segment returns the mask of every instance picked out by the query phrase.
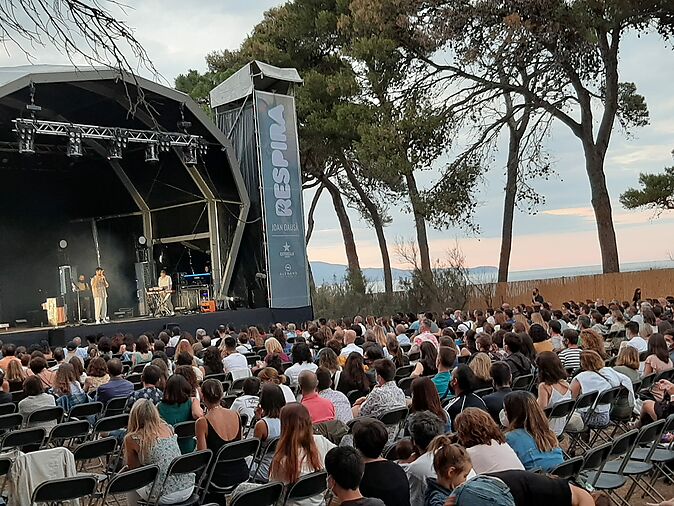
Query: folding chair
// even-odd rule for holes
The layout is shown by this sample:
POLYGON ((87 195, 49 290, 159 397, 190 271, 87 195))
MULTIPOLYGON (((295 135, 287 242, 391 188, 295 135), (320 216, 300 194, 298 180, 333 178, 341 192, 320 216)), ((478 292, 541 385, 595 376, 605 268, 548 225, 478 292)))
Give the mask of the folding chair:
POLYGON ((107 472, 107 464, 115 454, 117 447, 117 439, 111 436, 104 438, 98 439, 94 441, 88 441, 81 444, 76 447, 73 452, 74 459, 79 472, 85 471, 86 463, 97 458, 102 465, 102 459, 106 458, 106 464, 104 468, 107 472))
POLYGON ((10 448, 18 448, 25 452, 29 449, 26 447, 32 447, 31 450, 37 450, 42 446, 46 437, 46 430, 41 427, 11 431, 5 435, 0 443, 0 451, 10 448))
POLYGON ((223 488, 213 483, 213 477, 221 464, 229 463, 242 460, 248 457, 254 457, 259 450, 260 442, 259 438, 250 438, 225 444, 221 447, 211 465, 209 474, 202 492, 201 500, 203 501, 207 494, 212 494, 222 496, 226 495, 232 492, 236 486, 235 484, 223 488))
POLYGON ((177 457, 171 462, 168 469, 165 477, 162 483, 158 485, 156 497, 154 504, 159 506, 159 501, 169 479, 174 476, 184 474, 189 474, 193 473, 195 476, 195 487, 190 498, 184 501, 180 502, 180 506, 191 506, 203 503, 200 493, 200 489, 204 487, 203 482, 211 462, 213 455, 212 450, 206 449, 177 457))
POLYGON ((195 438, 195 429, 196 421, 192 420, 179 423, 174 426, 174 431, 178 438, 178 442, 184 442, 192 440, 195 438))
POLYGON ((347 397, 352 406, 359 398, 363 397, 363 393, 361 391, 357 390, 352 390, 348 392, 347 397))
POLYGON ((411 395, 411 388, 413 381, 417 378, 410 377, 406 377, 397 381, 397 384, 399 388, 403 391, 406 397, 410 397, 411 395))
POLYGON ((641 388, 640 392, 650 389, 650 388, 654 383, 656 375, 656 373, 652 373, 643 377, 641 380, 641 388))
POLYGON ((17 404, 17 406, 19 402, 27 397, 27 394, 22 390, 18 391, 16 391, 11 393, 12 403, 17 404))
POLYGON ((206 375, 204 379, 213 379, 221 382, 226 380, 226 376, 228 376, 224 373, 216 373, 214 374, 206 375))
POLYGON ((409 377, 414 370, 415 366, 407 365, 409 366, 406 366, 398 367, 395 372, 395 378, 394 378, 396 381, 405 378, 409 377))
POLYGON ((156 485, 156 481, 160 468, 156 465, 148 465, 132 470, 118 473, 111 477, 103 493, 102 497, 101 504, 105 506, 108 496, 113 496, 130 492, 152 484, 150 497, 156 485))
POLYGON ((243 391, 243 385, 244 381, 248 378, 241 378, 234 380, 229 389, 227 393, 229 395, 240 395, 243 391))
POLYGON ((10 402, 11 403, 8 403, 0 404, 0 416, 3 415, 11 414, 15 413, 15 412, 17 408, 15 404, 10 402))
POLYGON ((68 422, 60 423, 52 428, 49 435, 45 446, 53 445, 55 447, 60 446, 64 446, 67 441, 77 438, 85 438, 89 435, 90 426, 87 420, 76 420, 68 422))
MULTIPOLYGON (((632 412, 622 415, 615 412, 614 406, 613 405, 609 415, 610 419, 610 424, 615 425, 610 437, 614 437, 618 430, 622 429, 626 433, 629 429, 628 424, 632 419, 632 412)), ((614 404, 618 404, 622 401, 626 402, 629 398, 629 390, 623 387, 620 390, 614 404)), ((639 381, 633 384, 633 391, 638 392, 638 386, 641 382, 639 381)))
POLYGON ((96 417, 100 416, 103 411, 104 407, 102 402, 96 401, 77 405, 73 406, 69 411, 68 416, 69 420, 78 419, 85 419, 88 417, 96 417))
POLYGON ((264 459, 269 455, 273 455, 275 453, 276 447, 280 438, 278 437, 273 437, 264 442, 264 444, 261 443, 260 448, 258 452, 252 462, 250 467, 252 472, 255 467, 255 472, 251 474, 251 481, 257 482, 259 475, 261 464, 264 459))
POLYGON ((518 376, 514 381, 512 385, 512 390, 529 390, 530 385, 534 380, 533 374, 528 374, 526 375, 518 376))
MULTIPOLYGON (((660 441, 656 440, 650 448, 637 448, 632 453, 631 458, 638 461, 651 462, 655 469, 648 483, 652 486, 662 474, 670 481, 674 481, 674 475, 667 465, 674 460, 674 441, 665 448, 660 447, 660 441)), ((665 425, 662 431, 663 434, 669 432, 674 431, 674 413, 665 420, 665 425)))
MULTIPOLYGON (((131 373, 134 374, 138 374, 142 373, 146 365, 148 365, 148 363, 144 363, 142 364, 138 364, 134 366, 131 370, 131 373)), ((128 378, 127 378, 130 382, 132 380, 128 378)))
POLYGON ((287 495, 284 502, 284 506, 292 502, 299 501, 317 496, 324 493, 326 489, 327 472, 323 471, 318 471, 303 476, 289 488, 287 495))
POLYGON ((625 497, 628 502, 637 486, 652 499, 657 502, 664 501, 664 498, 643 476, 651 472, 654 468, 651 458, 657 447, 666 424, 666 420, 659 420, 641 428, 635 443, 633 451, 622 460, 607 462, 602 472, 609 473, 615 473, 622 474, 633 482, 625 497), (645 460, 632 459, 632 454, 644 445, 648 445, 648 453, 645 460))
POLYGON ((34 424, 39 423, 43 423, 55 421, 57 425, 61 422, 64 416, 64 411, 62 407, 58 406, 54 407, 49 407, 36 410, 29 414, 25 424, 26 428, 34 424))
POLYGON ((621 497, 616 491, 622 487, 627 483, 627 479, 623 473, 624 468, 629 460, 629 455, 633 450, 639 434, 639 431, 635 429, 619 436, 615 439, 609 450, 607 458, 601 466, 594 470, 589 470, 586 474, 588 483, 596 490, 605 491, 614 502, 629 506, 631 504, 621 497), (606 464, 609 459, 614 459, 624 457, 621 462, 617 472, 613 473, 604 472, 606 464))
POLYGON ((401 438, 398 442, 388 443, 385 447, 382 452, 382 456, 387 460, 398 460, 397 449, 397 443, 404 440, 408 440, 411 438, 401 438))
POLYGON ((108 417, 121 414, 123 413, 126 406, 128 400, 128 396, 126 397, 116 397, 109 400, 106 405, 103 416, 108 417))
POLYGON ((11 413, 13 414, 0 415, 0 433, 9 430, 15 429, 21 427, 23 423, 23 415, 16 413, 11 413))
POLYGON ((269 483, 235 496, 229 506, 242 506, 246 505, 265 506, 273 506, 280 498, 283 492, 284 487, 283 483, 277 482, 271 482, 269 483))
POLYGON ((250 366, 254 366, 258 363, 257 362, 262 360, 260 356, 255 354, 254 355, 250 355, 246 357, 248 365, 250 366))
POLYGON ((562 400, 555 403, 551 406, 545 409, 544 411, 550 423, 551 423, 557 420, 565 420, 564 425, 565 427, 574 411, 577 402, 571 399, 562 400))
POLYGON ((408 357, 411 363, 419 360, 421 356, 420 353, 421 352, 416 351, 418 352, 410 353, 409 352, 408 357))
POLYGON ((128 426, 129 414, 119 414, 117 415, 100 418, 95 424, 91 433, 91 438, 93 439, 102 433, 107 433, 126 428, 128 426))
POLYGON ((563 479, 568 480, 576 478, 583 467, 584 459, 581 455, 567 460, 550 471, 549 474, 556 476, 563 479))
POLYGON ((234 401, 237 397, 238 396, 233 394, 231 395, 226 395, 221 402, 222 406, 228 409, 231 408, 232 405, 234 401))
MULTIPOLYGON (((567 423, 563 431, 568 434, 571 440, 568 450, 568 454, 572 455, 576 448, 579 446, 586 450, 591 448, 590 446, 582 440, 582 436, 589 433, 590 431, 589 427, 584 423, 582 428, 576 431, 569 429, 567 419, 567 423)), ((586 409, 585 413, 589 417, 594 411, 594 409, 599 393, 596 391, 585 393, 580 395, 576 400, 574 411, 586 409)))
POLYGON ((51 480, 46 481, 37 486, 32 495, 32 504, 45 503, 49 505, 58 505, 66 501, 88 497, 93 495, 97 486, 96 478, 92 476, 77 476, 68 478, 51 480))
POLYGON ((402 427, 403 422, 404 422, 408 415, 409 411, 407 407, 400 407, 386 412, 381 414, 376 418, 389 428, 393 428, 397 427, 397 430, 393 438, 396 439, 402 427))
POLYGON ((610 411, 615 403, 621 391, 625 387, 618 386, 606 390, 599 394, 595 406, 595 413, 599 406, 609 405, 609 424, 603 427, 593 427, 588 425, 589 429, 594 429, 594 436, 590 438, 589 447, 593 447, 598 438, 608 442, 610 439, 603 436, 603 431, 610 427, 610 411))
POLYGON ((404 344, 399 346, 401 347, 401 348, 405 354, 408 354, 411 348, 411 344, 404 344))
POLYGON ((140 373, 131 373, 133 374, 129 374, 126 378, 127 381, 129 381, 134 384, 141 383, 142 379, 142 374, 140 373))

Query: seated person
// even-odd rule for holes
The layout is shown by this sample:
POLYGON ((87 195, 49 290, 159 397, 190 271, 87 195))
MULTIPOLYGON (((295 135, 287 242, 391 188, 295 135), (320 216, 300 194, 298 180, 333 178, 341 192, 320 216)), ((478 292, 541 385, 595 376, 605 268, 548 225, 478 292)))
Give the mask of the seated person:
POLYGON ((327 483, 327 487, 340 502, 340 506, 385 506, 385 504, 381 499, 364 497, 360 491, 359 487, 364 470, 364 466, 363 461, 358 451, 351 447, 346 446, 331 449, 325 456, 325 466, 328 476, 327 483))

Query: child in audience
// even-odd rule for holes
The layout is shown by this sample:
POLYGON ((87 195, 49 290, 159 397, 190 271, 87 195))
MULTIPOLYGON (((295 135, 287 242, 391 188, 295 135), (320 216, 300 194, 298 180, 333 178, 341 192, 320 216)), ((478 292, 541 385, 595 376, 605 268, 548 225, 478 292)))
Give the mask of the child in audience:
POLYGON ((245 378, 243 385, 243 395, 234 400, 231 406, 232 410, 237 412, 241 415, 246 415, 248 424, 255 418, 255 411, 259 404, 260 380, 255 377, 245 378))
POLYGON ((450 438, 444 435, 440 435, 434 439, 429 448, 434 454, 433 465, 437 478, 428 477, 424 503, 425 506, 444 506, 453 490, 464 483, 472 470, 472 464, 469 456, 465 449, 451 442, 450 438))

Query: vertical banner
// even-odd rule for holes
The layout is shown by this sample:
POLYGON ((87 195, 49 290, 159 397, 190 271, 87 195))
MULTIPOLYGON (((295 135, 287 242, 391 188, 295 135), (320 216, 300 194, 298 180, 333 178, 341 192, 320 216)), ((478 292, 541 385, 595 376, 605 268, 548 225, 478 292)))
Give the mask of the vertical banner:
POLYGON ((255 91, 255 100, 259 138, 260 160, 260 178, 262 187, 264 228, 267 244, 268 269, 267 274, 271 308, 286 308, 305 307, 311 305, 309 289, 307 257, 305 240, 302 189, 297 126, 294 97, 255 91))

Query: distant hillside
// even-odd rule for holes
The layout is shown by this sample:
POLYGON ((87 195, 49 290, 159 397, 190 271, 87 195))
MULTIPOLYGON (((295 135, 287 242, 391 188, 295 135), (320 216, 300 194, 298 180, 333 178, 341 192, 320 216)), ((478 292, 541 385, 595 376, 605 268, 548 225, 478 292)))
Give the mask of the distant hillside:
MULTIPOLYGON (((334 264, 323 262, 310 262, 315 282, 318 285, 329 284, 343 281, 345 277, 347 266, 339 264, 334 264)), ((364 268, 363 273, 368 282, 371 282, 376 284, 383 283, 383 268, 364 268)), ((496 276, 497 268, 492 266, 480 266, 469 269, 470 275, 478 277, 489 276, 496 276)), ((392 269, 394 283, 404 278, 409 277, 409 271, 402 269, 392 269)))

